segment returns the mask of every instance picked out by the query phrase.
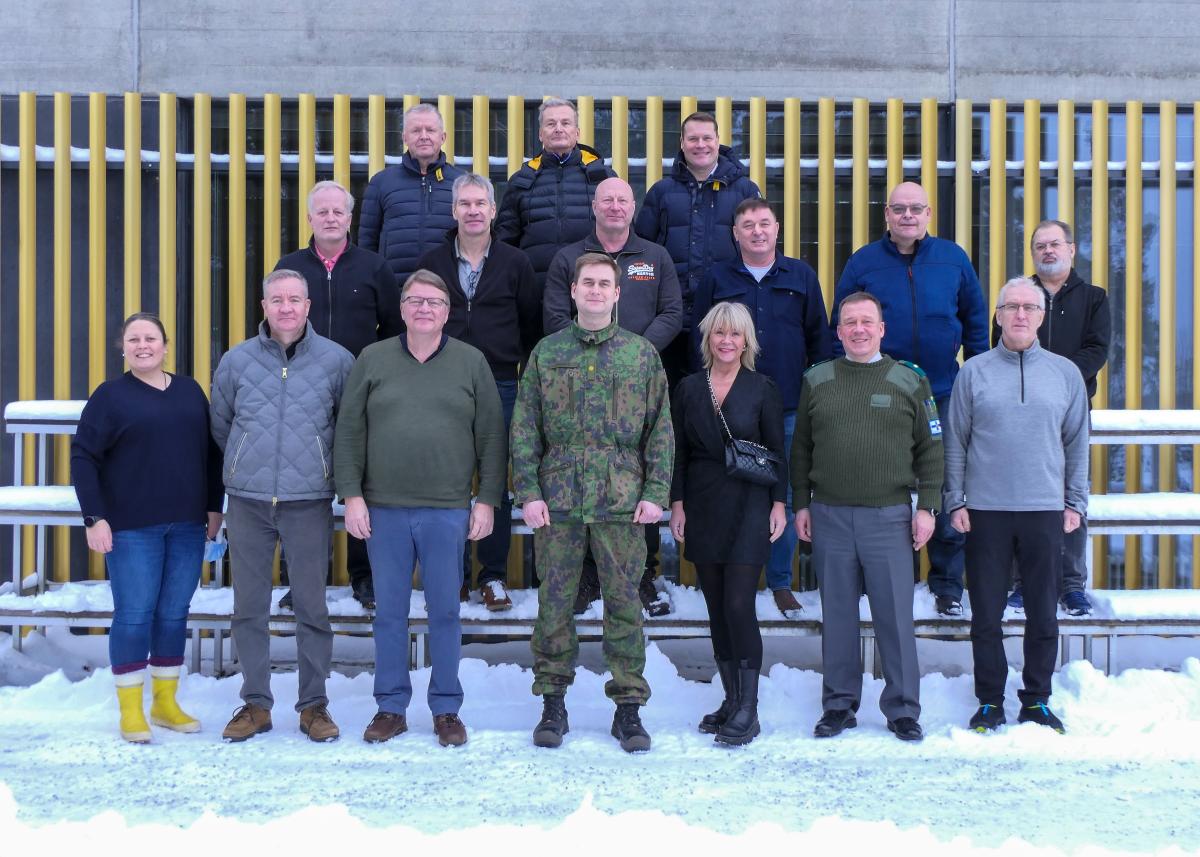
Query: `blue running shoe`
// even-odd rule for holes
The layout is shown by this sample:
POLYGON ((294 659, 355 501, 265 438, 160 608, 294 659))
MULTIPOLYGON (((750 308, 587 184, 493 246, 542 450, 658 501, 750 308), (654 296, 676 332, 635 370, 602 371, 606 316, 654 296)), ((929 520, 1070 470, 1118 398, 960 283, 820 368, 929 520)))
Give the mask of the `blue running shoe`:
POLYGON ((1062 605, 1068 615, 1077 617, 1090 615, 1092 612, 1092 605, 1084 592, 1080 590, 1064 592, 1061 601, 1062 605))
POLYGON ((1003 707, 991 704, 982 704, 969 721, 969 728, 975 732, 984 733, 998 729, 1000 725, 1007 723, 1003 707))
POLYGON ((1018 584, 1009 595, 1007 599, 1007 606, 1019 612, 1023 612, 1024 608, 1022 587, 1018 584))

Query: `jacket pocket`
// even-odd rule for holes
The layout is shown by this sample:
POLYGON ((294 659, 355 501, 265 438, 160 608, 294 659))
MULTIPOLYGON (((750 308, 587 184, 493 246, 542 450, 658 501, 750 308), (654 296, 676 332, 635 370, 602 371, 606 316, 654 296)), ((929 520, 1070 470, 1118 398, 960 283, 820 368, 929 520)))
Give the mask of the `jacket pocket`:
POLYGON ((579 487, 574 459, 567 461, 546 461, 539 469, 539 485, 543 500, 551 511, 572 511, 580 506, 579 487))
POLYGON ((636 464, 619 454, 609 460, 607 476, 607 509, 610 514, 619 515, 632 515, 641 497, 644 479, 640 464, 636 464))
POLYGON ((226 473, 226 477, 227 481, 233 478, 237 470, 238 464, 244 451, 249 434, 248 430, 241 435, 234 449, 232 457, 228 456, 229 462, 226 473))
POLYGON ((318 433, 316 440, 319 458, 321 462, 323 470, 324 477, 327 481, 331 475, 331 462, 326 446, 318 433))
POLYGON ((607 380, 608 388, 608 418, 613 431, 618 440, 635 444, 640 440, 646 417, 646 396, 647 380, 634 368, 615 367, 611 375, 607 380))

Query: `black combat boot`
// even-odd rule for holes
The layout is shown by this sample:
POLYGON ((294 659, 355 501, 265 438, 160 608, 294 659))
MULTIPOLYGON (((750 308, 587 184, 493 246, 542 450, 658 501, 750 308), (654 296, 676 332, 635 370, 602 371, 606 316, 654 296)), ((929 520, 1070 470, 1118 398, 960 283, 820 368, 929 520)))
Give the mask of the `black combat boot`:
POLYGON ((699 731, 708 734, 716 734, 721 727, 738 706, 738 671, 735 662, 728 660, 716 660, 717 674, 724 689, 725 697, 719 708, 712 713, 704 715, 699 725, 699 731))
POLYGON ((651 745, 651 739, 641 723, 638 703, 619 703, 614 718, 611 733, 619 741, 621 748, 627 752, 644 752, 649 750, 651 745))
POLYGON ((533 742, 537 747, 556 748, 562 745, 563 736, 569 731, 567 711, 565 705, 565 696, 561 694, 544 694, 543 699, 544 707, 542 717, 533 732, 533 742))
POLYGON ((715 737, 716 742, 731 745, 744 745, 753 740, 761 732, 757 714, 758 689, 760 670, 749 668, 743 660, 738 671, 739 692, 737 708, 719 729, 715 737))

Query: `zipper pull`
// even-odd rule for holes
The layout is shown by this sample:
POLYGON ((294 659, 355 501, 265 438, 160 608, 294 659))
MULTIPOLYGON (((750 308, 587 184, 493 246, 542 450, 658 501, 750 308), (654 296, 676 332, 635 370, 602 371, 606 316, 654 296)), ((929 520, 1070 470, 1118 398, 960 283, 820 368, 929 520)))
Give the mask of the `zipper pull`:
POLYGON ((288 368, 286 366, 282 368, 282 374, 281 376, 283 380, 287 379, 288 372, 288 368))
POLYGON ((272 506, 273 508, 277 506, 278 502, 278 498, 276 497, 272 497, 272 506))

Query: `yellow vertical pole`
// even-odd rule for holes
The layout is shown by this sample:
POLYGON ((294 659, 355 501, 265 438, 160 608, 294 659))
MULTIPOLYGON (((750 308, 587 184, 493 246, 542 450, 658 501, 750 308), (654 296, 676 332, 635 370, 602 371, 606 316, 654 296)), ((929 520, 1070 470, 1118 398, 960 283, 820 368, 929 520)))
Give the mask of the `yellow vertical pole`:
MULTIPOLYGON (((53 355, 53 382, 54 398, 71 399, 71 271, 72 265, 71 242, 71 98, 68 92, 56 92, 54 96, 54 171, 53 194, 54 198, 53 355)), ((53 574, 56 581, 65 582, 70 578, 69 527, 54 527, 53 574)), ((69 437, 60 435, 54 439, 54 485, 69 485, 69 437)))
POLYGON ((1024 101, 1024 131, 1023 138, 1024 164, 1023 168, 1024 196, 1023 214, 1024 230, 1023 253, 1024 261, 1022 273, 1033 272, 1033 260, 1030 245, 1033 230, 1042 217, 1040 170, 1040 152, 1041 148, 1040 131, 1040 103, 1032 98, 1024 101))
POLYGON ((579 118, 580 142, 595 148, 595 115, 594 98, 590 96, 579 96, 576 101, 576 106, 579 118))
POLYGON ((404 114, 413 107, 420 103, 420 96, 413 94, 405 94, 402 99, 402 107, 404 114))
POLYGON ((228 210, 228 256, 227 279, 228 321, 228 346, 232 347, 245 339, 247 323, 246 314, 247 285, 246 264, 246 98, 244 94, 230 94, 228 104, 229 123, 228 210))
POLYGON ((869 145, 870 141, 869 120, 869 101, 864 98, 854 98, 852 105, 852 214, 851 249, 856 251, 870 241, 869 222, 869 145))
MULTIPOLYGON (((35 92, 23 91, 19 96, 18 140, 19 144, 18 197, 18 395, 23 401, 36 398, 36 193, 36 117, 37 97, 35 92)), ((32 570, 36 561, 33 527, 22 527, 22 577, 32 570)), ((23 448, 23 476, 25 485, 35 484, 34 441, 33 436, 26 436, 23 448)))
POLYGON ((281 97, 277 94, 269 93, 264 96, 263 229, 263 276, 273 270, 281 255, 281 97))
MULTIPOLYGON (((692 96, 685 96, 680 99, 680 113, 681 131, 682 129, 682 122, 690 115, 698 110, 698 99, 692 96)), ((718 118, 718 126, 721 125, 718 118)))
POLYGON ((750 177, 766 196, 766 99, 762 97, 751 97, 750 102, 750 177))
POLYGON ((991 99, 990 104, 989 231, 989 311, 995 307, 999 289, 1006 280, 1006 162, 1006 102, 1002 99, 991 99))
POLYGON ((646 99, 646 186, 647 190, 663 177, 663 100, 661 96, 651 96, 646 99))
POLYGON ((211 254, 211 95, 197 92, 194 99, 193 238, 193 362, 195 379, 207 393, 210 388, 212 371, 211 362, 211 302, 212 259, 211 254))
POLYGON ((438 111, 442 119, 444 132, 446 133, 446 141, 443 148, 447 163, 453 164, 455 160, 454 150, 455 144, 455 98, 451 95, 439 95, 437 101, 438 111))
POLYGON ((472 98, 472 172, 485 176, 489 174, 489 101, 487 96, 477 95, 472 98))
POLYGON ((316 181, 316 167, 315 163, 316 145, 316 100, 314 94, 301 94, 299 98, 298 125, 298 192, 297 205, 299 245, 304 246, 311 237, 311 228, 307 221, 307 195, 316 181))
MULTIPOLYGON (((368 102, 368 167, 369 179, 386 167, 386 100, 384 95, 369 95, 368 102)), ((449 159, 449 148, 452 138, 448 138, 447 145, 447 155, 449 159)))
POLYGON ((818 260, 817 271, 827 308, 833 309, 834 285, 834 231, 835 185, 834 163, 835 145, 834 100, 830 98, 821 98, 818 104, 818 260))
POLYGON ((1059 100, 1057 108, 1058 159, 1057 182, 1057 195, 1058 201, 1056 218, 1075 227, 1074 142, 1075 125, 1074 120, 1074 102, 1070 100, 1059 100))
POLYGON ((955 107, 955 242, 970 256, 972 249, 972 227, 973 174, 971 165, 973 152, 973 103, 966 99, 956 99, 955 107))
POLYGON ((720 144, 728 146, 732 145, 732 133, 733 115, 732 106, 733 102, 732 97, 716 97, 715 104, 715 113, 718 123, 718 135, 720 144))
MULTIPOLYGON (((1176 277, 1177 201, 1176 197, 1177 113, 1176 102, 1164 100, 1159 107, 1160 126, 1159 215, 1159 332, 1158 353, 1159 370, 1158 387, 1158 409, 1173 410, 1176 406, 1176 321, 1177 316, 1176 277)), ((1164 589, 1175 587, 1175 536, 1161 534, 1158 538, 1158 587, 1164 589)), ((1176 446, 1162 444, 1158 449, 1158 492, 1170 492, 1175 488, 1176 446)))
MULTIPOLYGON (((509 96, 507 104, 507 120, 508 128, 506 158, 507 175, 511 175, 521 168, 525 158, 524 145, 524 114, 525 106, 523 96, 509 96)), ((488 175, 485 170, 481 175, 488 175)))
POLYGON ((929 228, 929 234, 936 235, 938 218, 938 173, 937 164, 938 142, 938 103, 936 98, 924 98, 921 102, 921 183, 927 194, 931 209, 929 228))
MULTIPOLYGON (((1092 121, 1091 146, 1092 156, 1091 179, 1092 196, 1091 215, 1092 259, 1091 282, 1107 290, 1109 282, 1109 179, 1108 174, 1109 140, 1108 105, 1106 101, 1092 101, 1091 113, 1092 121)), ((1108 588, 1108 537, 1093 539, 1093 587, 1100 589, 1108 588)), ((1102 493, 1107 493, 1108 479, 1108 448, 1097 444, 1092 450, 1092 472, 1093 486, 1099 486, 1102 493)), ((1098 373, 1096 394, 1092 405, 1098 409, 1108 408, 1108 370, 1107 365, 1098 373)))
MULTIPOLYGON (((176 230, 177 226, 176 206, 177 202, 176 132, 177 99, 174 93, 161 93, 159 97, 159 222, 158 241, 159 269, 158 314, 174 344, 178 339, 176 290, 177 268, 176 230)), ((176 345, 167 349, 165 366, 169 372, 176 369, 176 345)))
MULTIPOLYGON (((1125 405, 1126 409, 1139 409, 1142 405, 1142 350, 1143 271, 1142 256, 1143 249, 1142 102, 1131 101, 1126 103, 1126 211, 1125 358, 1124 375, 1126 392, 1125 405)), ((1128 535, 1125 539, 1125 588, 1142 588, 1140 537, 1128 535)), ((1141 488, 1141 447, 1129 444, 1126 448, 1125 488, 1127 493, 1139 493, 1141 488)))
POLYGON ((801 223, 800 210, 801 188, 801 102, 799 98, 790 97, 784 100, 784 225, 784 254, 795 258, 800 255, 800 229, 801 223))
POLYGON ((126 317, 141 310, 141 158, 140 154, 141 138, 141 104, 140 93, 126 92, 124 98, 124 313, 126 317))
POLYGON ((107 163, 106 158, 106 97, 104 93, 92 92, 89 96, 89 196, 88 315, 88 395, 105 380, 106 365, 106 227, 107 223, 106 202, 107 163))
POLYGON ((886 133, 887 187, 889 191, 904 180, 904 168, 903 164, 904 148, 904 130, 903 126, 904 110, 903 100, 898 98, 889 98, 886 103, 886 133))
POLYGON ((612 168, 619 176, 627 181, 629 177, 628 164, 628 98, 623 96, 614 96, 611 101, 611 149, 612 153, 611 164, 612 168))
POLYGON ((351 102, 349 94, 334 94, 333 111, 334 179, 344 187, 350 188, 350 114, 351 102))

